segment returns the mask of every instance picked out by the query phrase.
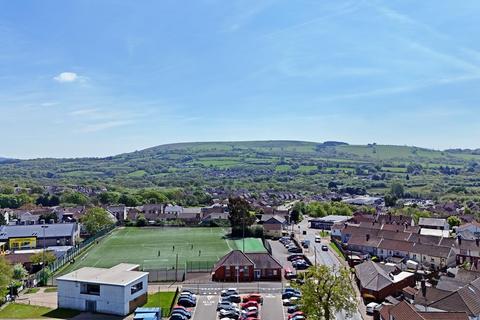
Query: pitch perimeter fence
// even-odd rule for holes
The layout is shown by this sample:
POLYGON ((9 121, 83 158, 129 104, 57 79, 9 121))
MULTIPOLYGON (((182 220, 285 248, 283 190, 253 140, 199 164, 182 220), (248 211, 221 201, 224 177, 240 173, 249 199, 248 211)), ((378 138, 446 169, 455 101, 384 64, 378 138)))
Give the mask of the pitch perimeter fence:
MULTIPOLYGON (((76 245, 71 248, 60 258, 46 266, 45 270, 48 274, 52 275, 53 274, 68 263, 70 263, 80 254, 90 247, 94 243, 115 229, 115 225, 99 232, 93 236, 76 245)), ((41 270, 31 276, 27 282, 31 286, 35 286, 36 284, 41 282, 44 270, 41 270)), ((55 285, 53 277, 51 277, 47 284, 51 285, 55 285)))

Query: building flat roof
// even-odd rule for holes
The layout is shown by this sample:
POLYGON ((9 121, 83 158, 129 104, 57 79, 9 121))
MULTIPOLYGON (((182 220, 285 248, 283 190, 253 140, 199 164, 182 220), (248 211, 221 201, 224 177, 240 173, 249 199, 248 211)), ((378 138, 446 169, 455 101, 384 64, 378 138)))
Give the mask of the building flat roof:
POLYGON ((123 286, 128 285, 137 280, 145 276, 148 276, 148 272, 132 271, 131 270, 139 267, 138 265, 128 264, 120 264, 110 268, 106 268, 84 267, 72 272, 57 278, 56 281, 69 281, 90 283, 123 286))
POLYGON ((320 218, 315 218, 309 221, 320 222, 332 222, 334 223, 339 222, 343 222, 348 220, 351 219, 351 216, 330 215, 320 218))

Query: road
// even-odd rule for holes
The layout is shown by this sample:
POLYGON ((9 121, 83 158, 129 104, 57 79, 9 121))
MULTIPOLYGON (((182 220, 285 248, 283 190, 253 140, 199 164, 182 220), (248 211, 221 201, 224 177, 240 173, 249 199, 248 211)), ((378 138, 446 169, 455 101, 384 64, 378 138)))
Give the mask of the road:
MULTIPOLYGON (((315 257, 316 259, 316 263, 326 265, 331 267, 340 268, 342 265, 336 256, 332 252, 332 250, 329 245, 331 239, 327 238, 322 238, 322 243, 315 243, 315 237, 319 230, 315 229, 310 229, 308 223, 308 218, 306 218, 298 225, 301 227, 296 229, 301 233, 298 235, 300 240, 310 240, 310 249, 305 252, 305 253, 310 259, 312 263, 315 263, 315 257), (328 246, 328 251, 322 251, 320 247, 324 244, 328 246), (306 235, 303 235, 303 231, 306 231, 306 235)), ((358 309, 351 318, 347 318, 343 312, 337 313, 336 318, 340 320, 351 319, 357 320, 368 319, 373 319, 370 317, 366 316, 363 319, 358 309)), ((361 300, 359 303, 363 303, 361 300)))

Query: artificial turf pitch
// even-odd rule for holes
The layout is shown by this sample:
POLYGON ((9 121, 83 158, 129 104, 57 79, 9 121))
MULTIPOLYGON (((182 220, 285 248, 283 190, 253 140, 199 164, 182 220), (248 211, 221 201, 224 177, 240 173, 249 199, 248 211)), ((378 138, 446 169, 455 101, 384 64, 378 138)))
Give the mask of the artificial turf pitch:
MULTIPOLYGON (((214 263, 227 253, 234 249, 243 250, 243 240, 231 240, 226 238, 227 231, 222 228, 145 228, 127 227, 117 229, 75 259, 74 263, 69 265, 60 272, 64 274, 82 267, 111 267, 119 263, 128 263, 139 264, 144 269, 155 269, 172 268, 176 266, 178 253, 178 268, 185 266, 186 261, 197 262, 214 263)), ((266 252, 260 239, 245 238, 245 252, 266 252)))

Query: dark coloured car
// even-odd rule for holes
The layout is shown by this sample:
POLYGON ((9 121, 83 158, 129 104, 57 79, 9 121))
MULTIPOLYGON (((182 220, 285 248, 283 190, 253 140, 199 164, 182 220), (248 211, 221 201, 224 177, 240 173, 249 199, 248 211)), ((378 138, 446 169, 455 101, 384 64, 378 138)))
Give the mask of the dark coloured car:
POLYGON ((289 298, 295 297, 300 298, 301 296, 302 295, 298 292, 288 291, 290 292, 286 292, 282 294, 282 300, 287 299, 291 299, 289 298))
POLYGON ((177 304, 184 307, 194 307, 196 306, 196 302, 194 300, 187 298, 180 298, 177 304))
POLYGON ((173 314, 170 316, 170 320, 188 320, 188 318, 180 314, 173 314))
POLYGON ((288 307, 287 312, 290 314, 292 314, 298 311, 300 311, 300 305, 296 305, 288 307))
POLYGON ((292 261, 300 259, 304 259, 304 256, 301 254, 291 254, 293 255, 289 255, 287 258, 288 261, 292 261))
POLYGON ((293 253, 301 253, 304 251, 301 248, 297 247, 292 247, 288 249, 288 252, 293 253))
POLYGON ((240 295, 235 294, 231 294, 233 295, 227 296, 226 295, 225 300, 235 303, 240 303, 242 299, 240 295))
POLYGON ((173 309, 172 310, 172 315, 175 314, 181 314, 189 319, 191 318, 192 314, 192 313, 184 309, 180 308, 175 308, 173 309))
POLYGON ((324 251, 328 251, 328 247, 326 245, 322 245, 321 250, 324 251))

